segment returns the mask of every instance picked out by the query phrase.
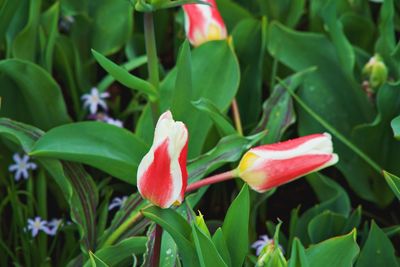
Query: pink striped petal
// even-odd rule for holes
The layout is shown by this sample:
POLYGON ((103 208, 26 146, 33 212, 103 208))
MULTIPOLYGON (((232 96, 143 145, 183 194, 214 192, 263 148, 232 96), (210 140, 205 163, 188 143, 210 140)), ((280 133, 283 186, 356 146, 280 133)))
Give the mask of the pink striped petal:
POLYGON ((223 20, 218 10, 216 5, 215 0, 204 0, 211 5, 197 4, 191 4, 183 5, 183 9, 185 14, 185 29, 187 37, 192 45, 198 46, 208 41, 215 40, 221 40, 227 38, 227 31, 223 20))
POLYGON ((175 204, 179 204, 183 201, 187 183, 187 172, 186 165, 187 155, 188 133, 185 125, 181 122, 174 121, 171 113, 168 111, 161 115, 157 123, 154 136, 153 144, 149 151, 142 160, 138 168, 137 183, 138 189, 143 198, 147 199, 154 204, 162 208, 167 208, 175 204))
POLYGON ((289 182, 295 179, 329 166, 335 164, 338 160, 338 156, 333 153, 333 148, 330 134, 315 134, 279 143, 260 146, 250 150, 243 156, 238 168, 239 176, 252 187, 255 191, 262 192, 289 182))

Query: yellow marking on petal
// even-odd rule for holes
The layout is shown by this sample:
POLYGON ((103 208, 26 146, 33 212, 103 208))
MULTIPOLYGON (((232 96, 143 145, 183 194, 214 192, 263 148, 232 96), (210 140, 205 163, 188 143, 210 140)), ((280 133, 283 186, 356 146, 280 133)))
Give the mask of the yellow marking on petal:
POLYGON ((171 205, 176 206, 180 206, 181 204, 182 203, 178 200, 177 200, 171 205))
POLYGON ((250 168, 254 166, 256 160, 259 159, 259 156, 258 156, 254 153, 250 151, 249 151, 245 153, 240 162, 238 167, 239 173, 239 175, 247 171, 249 171, 250 168))
POLYGON ((224 39, 221 28, 217 25, 213 23, 209 25, 207 33, 207 39, 208 41, 215 40, 219 40, 224 39))

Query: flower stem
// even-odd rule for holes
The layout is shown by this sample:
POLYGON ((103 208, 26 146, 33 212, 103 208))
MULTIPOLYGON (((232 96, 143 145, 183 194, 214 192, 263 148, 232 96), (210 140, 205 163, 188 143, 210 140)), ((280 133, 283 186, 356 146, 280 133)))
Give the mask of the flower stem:
MULTIPOLYGON (((145 44, 148 61, 149 82, 158 90, 159 84, 159 69, 156 44, 155 37, 154 28, 153 13, 149 12, 143 13, 144 19, 144 28, 145 44)), ((158 101, 151 102, 151 107, 154 125, 156 124, 159 114, 159 108, 158 101)))
POLYGON ((163 230, 160 225, 156 224, 155 229, 155 238, 154 242, 153 251, 151 259, 150 264, 151 267, 159 267, 160 259, 160 252, 161 246, 162 234, 163 230))
POLYGON ((238 106, 236 99, 237 98, 234 98, 231 105, 232 105, 232 112, 234 120, 235 126, 239 135, 243 136, 242 124, 241 123, 240 114, 238 106))
POLYGON ((193 191, 205 186, 221 182, 235 178, 237 175, 236 169, 229 171, 211 176, 198 181, 193 183, 187 186, 186 193, 193 191))

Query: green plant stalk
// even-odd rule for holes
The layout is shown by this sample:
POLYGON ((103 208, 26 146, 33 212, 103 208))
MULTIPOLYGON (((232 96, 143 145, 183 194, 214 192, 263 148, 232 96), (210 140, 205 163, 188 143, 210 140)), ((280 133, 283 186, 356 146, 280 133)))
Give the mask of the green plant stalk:
POLYGON ((361 150, 356 146, 351 143, 345 136, 340 133, 332 126, 324 120, 303 102, 285 83, 284 81, 279 78, 276 78, 279 82, 291 95, 301 107, 319 123, 329 131, 339 140, 345 145, 352 150, 376 171, 381 174, 383 169, 373 160, 361 150))
POLYGON ((137 210, 134 215, 133 215, 118 227, 108 238, 104 243, 105 244, 101 247, 106 247, 112 245, 125 231, 129 229, 132 225, 143 217, 141 210, 151 206, 151 204, 147 205, 142 208, 137 210))
MULTIPOLYGON (((148 61, 149 82, 158 90, 159 86, 159 69, 156 44, 155 38, 154 27, 153 15, 150 11, 143 14, 144 18, 144 28, 145 44, 148 61)), ((158 120, 159 112, 159 105, 158 100, 151 102, 151 107, 153 120, 154 126, 158 120)))
POLYGON ((243 136, 243 131, 242 126, 239 109, 238 106, 236 98, 234 98, 231 105, 232 105, 232 112, 235 124, 235 126, 239 135, 243 136))
MULTIPOLYGON (((47 193, 46 178, 45 174, 43 170, 42 169, 37 177, 36 184, 36 194, 38 214, 42 219, 50 219, 48 218, 47 217, 47 193)), ((48 240, 47 239, 47 235, 38 235, 39 248, 40 256, 41 260, 46 258, 48 240)))

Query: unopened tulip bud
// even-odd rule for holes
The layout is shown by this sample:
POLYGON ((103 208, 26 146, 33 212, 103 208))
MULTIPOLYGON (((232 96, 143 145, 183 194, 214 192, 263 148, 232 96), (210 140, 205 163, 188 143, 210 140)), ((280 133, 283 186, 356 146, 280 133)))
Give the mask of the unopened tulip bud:
POLYGON ((223 20, 218 10, 216 5, 215 0, 203 0, 210 5, 200 4, 189 4, 183 5, 183 8, 185 16, 185 29, 187 37, 192 45, 198 46, 208 41, 217 40, 222 40, 227 38, 227 31, 223 20))
POLYGON ((279 246, 276 245, 274 241, 272 241, 272 242, 264 247, 261 252, 258 258, 256 266, 259 267, 285 267, 287 266, 287 262, 279 246))
POLYGON ((178 205, 183 201, 185 192, 187 185, 187 175, 186 163, 187 155, 188 133, 187 129, 183 123, 178 121, 173 120, 171 112, 168 111, 161 115, 156 125, 153 143, 149 151, 144 157, 140 163, 138 168, 137 179, 137 183, 138 189, 143 198, 148 200, 155 205, 166 209, 172 205, 178 205))
POLYGON ((364 66, 363 70, 363 74, 368 77, 370 87, 375 90, 378 89, 381 85, 385 83, 388 77, 388 71, 386 66, 384 63, 382 58, 377 54, 369 60, 367 64, 364 66))
POLYGON ((237 170, 237 175, 245 181, 254 190, 260 192, 264 192, 270 189, 289 182, 295 179, 335 164, 338 160, 338 155, 333 153, 333 147, 331 137, 328 133, 322 134, 314 134, 287 141, 274 144, 270 144, 257 147, 251 149, 242 157, 237 170))

